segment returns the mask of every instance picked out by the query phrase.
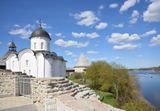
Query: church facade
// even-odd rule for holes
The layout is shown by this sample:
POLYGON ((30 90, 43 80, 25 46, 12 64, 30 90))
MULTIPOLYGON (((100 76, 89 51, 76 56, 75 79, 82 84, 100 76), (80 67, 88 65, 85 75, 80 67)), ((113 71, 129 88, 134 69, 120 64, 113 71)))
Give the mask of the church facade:
POLYGON ((30 37, 30 48, 22 49, 21 51, 17 52, 16 51, 16 46, 14 42, 11 42, 9 45, 9 52, 10 52, 5 59, 6 65, 6 69, 15 72, 20 72, 28 74, 26 75, 31 75, 35 77, 41 77, 39 78, 50 77, 65 77, 66 75, 66 62, 62 56, 58 56, 55 52, 51 52, 50 49, 50 43, 51 39, 49 34, 48 34, 41 26, 34 31, 33 31, 30 37))

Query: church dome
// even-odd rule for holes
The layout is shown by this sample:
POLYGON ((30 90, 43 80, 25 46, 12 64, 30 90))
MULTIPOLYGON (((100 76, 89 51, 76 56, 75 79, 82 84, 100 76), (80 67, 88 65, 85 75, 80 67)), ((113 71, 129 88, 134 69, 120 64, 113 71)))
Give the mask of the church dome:
POLYGON ((50 39, 51 41, 51 39, 47 31, 46 31, 41 27, 38 28, 34 31, 31 33, 30 39, 34 37, 45 37, 50 39))
POLYGON ((11 48, 16 48, 16 46, 14 42, 12 41, 13 42, 9 42, 8 47, 11 48))

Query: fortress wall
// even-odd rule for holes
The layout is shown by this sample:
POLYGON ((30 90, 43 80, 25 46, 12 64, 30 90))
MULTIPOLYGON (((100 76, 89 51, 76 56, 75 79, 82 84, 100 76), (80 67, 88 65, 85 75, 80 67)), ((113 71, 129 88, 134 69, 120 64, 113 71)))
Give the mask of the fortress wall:
POLYGON ((13 76, 11 71, 0 70, 0 94, 3 95, 15 95, 15 92, 16 88, 15 90, 16 86, 15 88, 16 83, 15 82, 15 78, 16 78, 14 74, 13 76))
POLYGON ((18 82, 20 78, 28 77, 30 77, 20 72, 12 72, 9 70, 4 70, 0 69, 0 94, 3 95, 11 95, 18 96, 20 95, 19 88, 19 84, 18 82))
MULTIPOLYGON (((59 111, 65 108, 65 109, 70 109, 69 107, 65 106, 65 104, 57 99, 57 97, 63 95, 67 94, 72 97, 79 98, 85 98, 98 100, 94 91, 87 87, 83 85, 78 85, 77 83, 73 83, 73 82, 65 78, 61 77, 54 77, 52 78, 32 78, 31 83, 32 98, 34 103, 40 104, 41 107, 42 105, 42 109, 48 109, 45 111, 59 111)), ((71 110, 67 110, 69 111, 71 111, 71 110)))

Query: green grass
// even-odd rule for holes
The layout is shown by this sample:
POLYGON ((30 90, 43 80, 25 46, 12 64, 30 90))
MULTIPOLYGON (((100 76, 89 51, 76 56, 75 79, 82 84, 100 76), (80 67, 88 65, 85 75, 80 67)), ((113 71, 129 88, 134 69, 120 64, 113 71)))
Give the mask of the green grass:
POLYGON ((112 93, 99 91, 96 91, 97 95, 99 95, 102 100, 102 102, 107 103, 105 104, 109 104, 113 106, 116 106, 116 101, 112 93))
POLYGON ((68 79, 74 82, 81 84, 83 84, 82 79, 79 78, 78 80, 75 76, 69 76, 68 79))
MULTIPOLYGON (((102 102, 108 104, 113 105, 111 106, 116 106, 116 101, 112 93, 100 91, 98 90, 94 91, 97 92, 95 93, 101 97, 99 98, 103 98, 102 102)), ((82 79, 83 78, 77 77, 74 75, 72 75, 68 77, 68 79, 73 81, 74 82, 81 84, 83 84, 82 79)))

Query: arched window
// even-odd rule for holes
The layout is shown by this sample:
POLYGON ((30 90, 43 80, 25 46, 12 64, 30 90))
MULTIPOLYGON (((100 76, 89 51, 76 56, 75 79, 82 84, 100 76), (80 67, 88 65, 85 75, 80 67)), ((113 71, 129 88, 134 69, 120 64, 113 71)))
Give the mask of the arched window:
POLYGON ((34 42, 34 49, 36 49, 36 42, 34 42))
POLYGON ((43 49, 44 45, 42 41, 41 44, 41 49, 43 49))
POLYGON ((30 61, 26 60, 26 68, 28 66, 28 62, 30 61))

